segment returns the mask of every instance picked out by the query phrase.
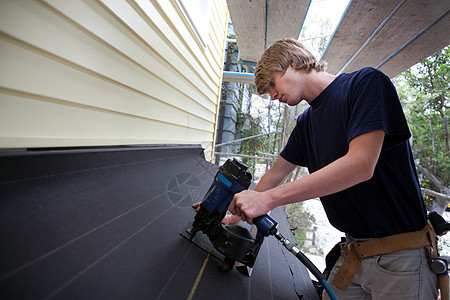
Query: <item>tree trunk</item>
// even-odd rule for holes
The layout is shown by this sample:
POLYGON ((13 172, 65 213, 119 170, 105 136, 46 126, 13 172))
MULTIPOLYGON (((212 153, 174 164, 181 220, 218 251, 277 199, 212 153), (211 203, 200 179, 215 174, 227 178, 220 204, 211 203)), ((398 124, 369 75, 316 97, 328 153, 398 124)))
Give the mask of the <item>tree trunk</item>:
MULTIPOLYGON (((416 164, 418 170, 421 172, 433 182, 438 188, 441 194, 450 195, 450 189, 442 184, 440 180, 436 178, 436 176, 426 169, 418 164, 416 164)), ((431 211, 434 211, 441 215, 444 213, 449 201, 445 199, 437 197, 436 196, 432 206, 431 211)))
POLYGON ((287 143, 290 133, 290 109, 286 104, 284 107, 283 117, 282 134, 280 146, 280 150, 282 150, 287 143))

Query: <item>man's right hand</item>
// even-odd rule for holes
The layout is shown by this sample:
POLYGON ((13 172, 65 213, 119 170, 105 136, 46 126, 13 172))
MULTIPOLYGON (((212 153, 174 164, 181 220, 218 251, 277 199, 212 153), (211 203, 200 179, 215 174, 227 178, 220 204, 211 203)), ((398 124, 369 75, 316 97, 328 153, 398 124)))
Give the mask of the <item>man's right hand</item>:
MULTIPOLYGON (((225 225, 234 225, 238 224, 241 220, 242 219, 238 216, 229 214, 226 214, 222 221, 225 225)), ((192 206, 196 211, 197 213, 200 209, 200 206, 201 202, 196 202, 198 203, 194 203, 192 206)))

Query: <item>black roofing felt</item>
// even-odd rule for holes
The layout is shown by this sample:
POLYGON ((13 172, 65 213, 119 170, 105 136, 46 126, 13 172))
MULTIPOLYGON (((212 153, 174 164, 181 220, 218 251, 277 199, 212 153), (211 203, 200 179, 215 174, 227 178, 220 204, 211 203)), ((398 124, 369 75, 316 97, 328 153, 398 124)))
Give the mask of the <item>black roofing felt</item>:
MULTIPOLYGON (((273 237, 265 238, 250 278, 235 269, 223 274, 217 267, 218 261, 179 234, 195 214, 191 204, 202 199, 211 183, 218 168, 204 160, 202 149, 198 146, 162 147, 149 146, 47 151, 2 152, 0 158, 0 299, 231 299, 317 299, 317 295, 304 266, 273 237)), ((272 217, 278 221, 280 232, 293 240, 283 208, 272 211, 272 217)))

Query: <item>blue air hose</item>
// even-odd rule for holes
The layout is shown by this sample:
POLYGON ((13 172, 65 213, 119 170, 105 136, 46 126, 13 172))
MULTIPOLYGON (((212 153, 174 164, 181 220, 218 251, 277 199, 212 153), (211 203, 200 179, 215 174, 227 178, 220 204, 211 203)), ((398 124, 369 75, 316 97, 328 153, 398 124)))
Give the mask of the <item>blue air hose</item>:
POLYGON ((324 276, 317 268, 298 248, 291 244, 289 240, 286 239, 278 232, 272 234, 283 244, 283 246, 287 249, 297 257, 310 271, 318 280, 324 287, 326 291, 332 300, 337 300, 337 298, 324 276))

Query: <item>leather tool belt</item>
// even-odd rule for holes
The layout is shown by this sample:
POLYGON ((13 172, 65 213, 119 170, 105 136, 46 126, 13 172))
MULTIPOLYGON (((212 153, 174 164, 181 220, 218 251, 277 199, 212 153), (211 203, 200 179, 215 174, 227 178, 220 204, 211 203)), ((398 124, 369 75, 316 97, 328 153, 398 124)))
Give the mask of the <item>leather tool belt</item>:
POLYGON ((359 267, 361 259, 376 255, 380 255, 405 250, 409 250, 421 248, 426 248, 428 251, 428 256, 429 260, 436 258, 437 254, 436 241, 436 237, 431 226, 429 224, 422 229, 423 230, 412 232, 399 234, 370 240, 361 242, 353 242, 342 245, 341 249, 344 256, 344 260, 343 264, 335 276, 333 283, 336 287, 342 290, 346 290, 351 282, 359 267))

